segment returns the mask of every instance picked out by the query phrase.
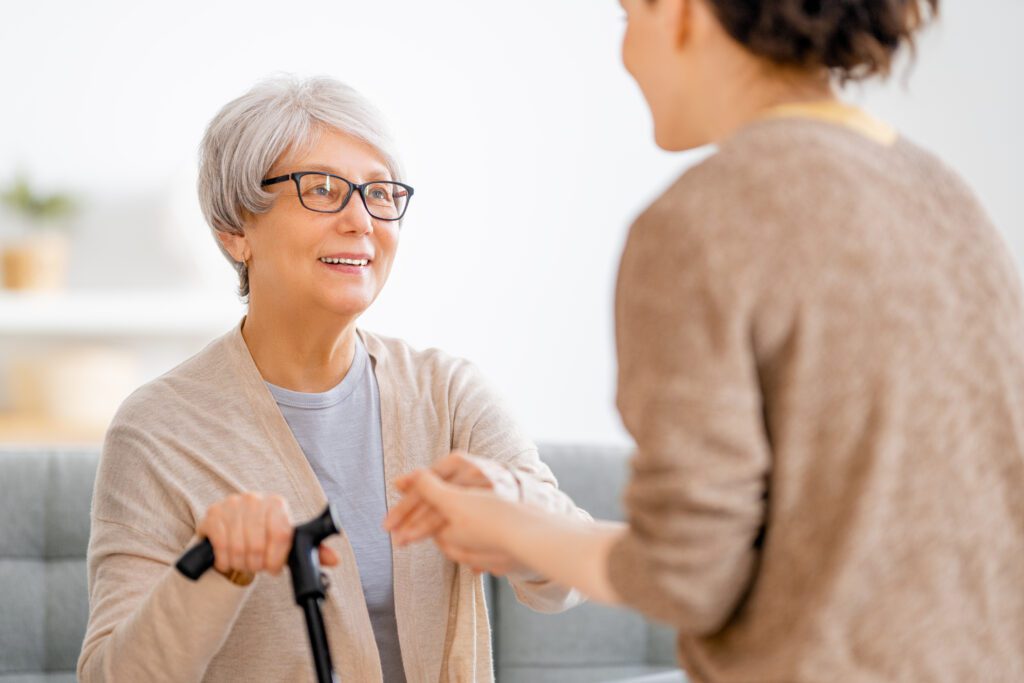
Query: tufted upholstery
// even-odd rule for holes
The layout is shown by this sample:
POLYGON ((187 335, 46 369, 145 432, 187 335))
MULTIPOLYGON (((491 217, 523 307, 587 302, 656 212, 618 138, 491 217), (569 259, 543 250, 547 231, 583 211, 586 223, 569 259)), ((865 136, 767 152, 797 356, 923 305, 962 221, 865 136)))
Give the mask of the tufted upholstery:
MULTIPOLYGON (((496 670, 498 683, 580 683, 594 681, 634 680, 638 677, 676 668, 674 634, 666 628, 652 624, 633 612, 588 604, 558 615, 537 614, 519 604, 510 586, 502 580, 491 585, 495 593, 493 613, 496 670)), ((596 518, 619 520, 623 519, 620 498, 628 473, 626 449, 575 445, 542 445, 541 457, 553 470, 561 487, 582 507, 596 518)), ((678 674, 667 683, 682 683, 683 678, 678 674)))
POLYGON ((96 451, 59 451, 34 450, 0 453, 0 587, 3 608, 0 612, 0 681, 7 683, 35 681, 74 681, 74 671, 88 615, 85 562, 89 525, 89 505, 96 464, 96 451))

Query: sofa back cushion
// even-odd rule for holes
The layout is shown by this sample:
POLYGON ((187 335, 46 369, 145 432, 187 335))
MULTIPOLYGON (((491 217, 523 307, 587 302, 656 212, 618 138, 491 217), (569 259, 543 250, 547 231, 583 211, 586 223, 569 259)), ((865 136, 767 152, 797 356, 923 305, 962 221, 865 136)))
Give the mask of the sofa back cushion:
POLYGON ((3 596, 3 608, 0 620, 0 674, 74 671, 85 631, 88 614, 85 558, 88 541, 90 503, 98 456, 95 450, 38 450, 0 451, 0 568, 0 592, 3 596))

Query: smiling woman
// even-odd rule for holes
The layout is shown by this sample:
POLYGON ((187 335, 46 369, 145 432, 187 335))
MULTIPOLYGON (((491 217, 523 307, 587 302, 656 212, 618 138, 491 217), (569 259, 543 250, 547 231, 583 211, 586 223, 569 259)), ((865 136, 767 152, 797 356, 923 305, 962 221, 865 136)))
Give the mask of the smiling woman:
MULTIPOLYGON (((356 328, 357 319, 375 300, 389 277, 413 187, 406 184, 391 140, 376 110, 355 91, 333 80, 266 81, 224 107, 211 123, 201 146, 200 203, 221 249, 239 274, 239 292, 250 308, 239 326, 173 371, 136 391, 123 405, 108 432, 96 482, 89 553, 90 621, 77 672, 82 681, 180 679, 290 681, 312 677, 308 648, 288 580, 279 576, 291 542, 291 519, 313 517, 329 500, 340 514, 344 532, 321 545, 320 558, 330 578, 324 612, 332 658, 344 681, 491 680, 492 666, 481 578, 430 547, 394 549, 382 521, 399 496, 395 481, 422 466, 455 483, 483 488, 571 518, 588 518, 562 492, 534 448, 469 363, 434 350, 424 352, 356 328), (171 568, 178 555, 198 537, 210 538, 218 571, 190 583, 171 568)), ((509 574, 520 600, 537 610, 560 611, 580 601, 578 595, 516 565, 508 557, 490 559, 509 574)), ((431 509, 406 505, 393 507, 392 514, 436 530, 441 520, 431 509)))
MULTIPOLYGON (((312 142, 285 152, 259 184, 275 199, 269 211, 248 216, 243 232, 217 230, 217 238, 247 279, 251 324, 258 325, 265 319, 266 293, 273 292, 275 310, 278 301, 285 297, 294 304, 281 313, 293 317, 324 311, 345 317, 361 314, 376 298, 388 278, 396 252, 401 221, 412 187, 394 183, 385 158, 372 144, 337 129, 318 130, 312 142), (401 191, 400 205, 395 199, 393 187, 401 191), (362 201, 349 201, 357 193, 362 201)), ((312 391, 334 378, 317 375, 312 391)))

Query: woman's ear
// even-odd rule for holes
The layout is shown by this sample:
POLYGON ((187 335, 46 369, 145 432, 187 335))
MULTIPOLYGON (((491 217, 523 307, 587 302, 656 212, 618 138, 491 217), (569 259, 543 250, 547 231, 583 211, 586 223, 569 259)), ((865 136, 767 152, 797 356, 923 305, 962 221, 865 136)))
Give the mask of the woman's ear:
POLYGON ((224 248, 236 262, 247 263, 251 255, 250 247, 247 238, 244 234, 236 234, 218 230, 215 235, 224 248))
POLYGON ((660 17, 664 33, 670 38, 674 47, 679 48, 685 45, 689 38, 692 28, 694 5, 703 0, 657 0, 655 8, 660 17))
POLYGON ((676 23, 676 47, 682 47, 697 44, 701 46, 707 45, 709 41, 724 38, 732 42, 721 23, 712 4, 712 0, 676 0, 678 14, 675 19, 676 23))

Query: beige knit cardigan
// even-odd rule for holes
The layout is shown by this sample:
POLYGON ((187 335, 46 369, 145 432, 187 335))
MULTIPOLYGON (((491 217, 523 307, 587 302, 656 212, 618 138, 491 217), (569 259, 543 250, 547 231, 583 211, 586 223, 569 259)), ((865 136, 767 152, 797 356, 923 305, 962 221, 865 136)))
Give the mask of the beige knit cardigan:
MULTIPOLYGON (((137 390, 123 405, 107 433, 95 486, 88 557, 90 619, 77 671, 81 681, 306 681, 314 678, 304 622, 292 596, 288 571, 276 577, 261 573, 249 587, 238 587, 212 571, 193 584, 171 567, 195 537, 195 530, 210 504, 241 491, 276 492, 285 497, 296 522, 317 515, 327 503, 324 492, 263 381, 238 327, 169 373, 137 390)), ((471 364, 434 350, 419 352, 400 341, 361 332, 379 385, 387 503, 391 507, 400 497, 392 482, 403 473, 429 465, 455 448, 505 463, 520 481, 525 498, 548 509, 584 516, 560 490, 551 472, 471 364)), ((431 542, 393 550, 395 612, 407 681, 493 681, 488 619, 481 578, 445 559, 431 542)), ((329 584, 323 611, 335 668, 344 681, 381 681, 380 663, 352 549, 343 533, 326 541, 342 558, 339 566, 327 569, 329 584)), ((547 582, 521 579, 512 583, 520 600, 535 610, 555 612, 579 602, 578 593, 547 582)))

